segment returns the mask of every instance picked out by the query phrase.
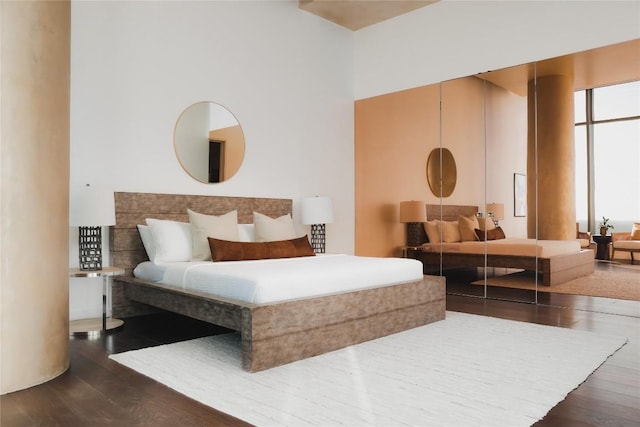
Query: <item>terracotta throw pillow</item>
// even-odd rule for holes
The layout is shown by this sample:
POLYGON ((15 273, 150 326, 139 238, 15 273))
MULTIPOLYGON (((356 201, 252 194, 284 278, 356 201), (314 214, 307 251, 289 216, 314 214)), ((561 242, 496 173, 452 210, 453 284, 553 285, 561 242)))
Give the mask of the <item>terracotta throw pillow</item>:
POLYGON ((640 223, 634 223, 632 228, 631 235, 631 240, 640 240, 640 223))
POLYGON ((212 238, 208 238, 210 248, 213 261, 232 261, 287 258, 310 256, 316 256, 306 235, 298 238, 287 240, 264 242, 241 242, 222 240, 212 238))
POLYGON ((506 237, 501 227, 496 227, 490 230, 484 230, 476 229, 474 230, 476 235, 480 241, 491 240, 505 239, 506 237), (485 237, 485 232, 486 234, 486 240, 485 237))

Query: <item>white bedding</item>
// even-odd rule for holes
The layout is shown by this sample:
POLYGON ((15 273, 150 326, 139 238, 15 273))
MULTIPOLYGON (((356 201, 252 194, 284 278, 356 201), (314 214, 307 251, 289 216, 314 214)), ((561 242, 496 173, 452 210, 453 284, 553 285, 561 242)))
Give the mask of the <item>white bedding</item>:
POLYGON ((182 288, 201 291, 225 298, 231 298, 258 304, 323 295, 415 281, 423 279, 423 268, 421 262, 413 259, 364 257, 337 254, 308 257, 244 261, 216 262, 207 261, 199 262, 180 262, 158 265, 148 262, 138 265, 134 271, 136 277, 182 288))
POLYGON ((486 249, 486 254, 500 255, 528 256, 542 258, 549 258, 553 256, 578 252, 581 250, 580 243, 576 240, 542 240, 519 238, 509 238, 505 239, 493 240, 485 241, 468 241, 456 243, 446 243, 441 246, 439 243, 427 243, 422 246, 434 251, 439 251, 441 247, 443 252, 451 252, 475 254, 484 254, 486 249))

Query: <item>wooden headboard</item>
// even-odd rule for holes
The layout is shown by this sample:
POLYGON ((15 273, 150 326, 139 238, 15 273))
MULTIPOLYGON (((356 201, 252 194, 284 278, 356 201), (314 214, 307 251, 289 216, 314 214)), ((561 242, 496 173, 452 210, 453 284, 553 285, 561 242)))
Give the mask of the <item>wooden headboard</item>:
MULTIPOLYGON (((478 211, 478 206, 466 205, 442 205, 426 204, 427 220, 439 219, 443 221, 457 221, 460 215, 469 217, 471 216, 475 216, 478 211)), ((429 242, 425 230, 421 228, 421 234, 420 234, 422 243, 429 242)))
POLYGON ((110 235, 110 246, 111 264, 125 269, 125 276, 131 276, 133 268, 138 264, 148 259, 137 229, 137 224, 144 225, 146 218, 165 219, 188 222, 187 208, 200 213, 212 215, 221 215, 233 210, 237 210, 239 223, 252 223, 254 210, 268 216, 276 217, 292 213, 292 199, 215 196, 143 193, 115 192, 116 225, 112 227, 110 235))
POLYGON ((478 206, 464 205, 442 205, 426 204, 427 214, 427 220, 439 219, 445 221, 457 221, 460 215, 469 217, 471 216, 475 216, 478 211, 478 206))

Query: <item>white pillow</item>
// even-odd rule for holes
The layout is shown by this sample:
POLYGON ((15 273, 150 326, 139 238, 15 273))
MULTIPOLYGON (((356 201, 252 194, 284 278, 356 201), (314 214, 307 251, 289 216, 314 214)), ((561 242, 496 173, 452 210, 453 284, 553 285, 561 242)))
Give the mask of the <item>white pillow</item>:
POLYGON ((187 210, 191 226, 192 240, 192 249, 191 260, 196 261, 202 261, 211 260, 211 251, 207 237, 211 237, 222 240, 238 241, 238 234, 237 211, 235 210, 219 216, 202 214, 189 209, 187 210))
POLYGON ((440 243, 440 227, 439 220, 432 220, 424 223, 424 228, 428 238, 429 243, 440 243))
POLYGON ((151 232, 149 226, 145 225, 137 225, 138 230, 145 250, 147 254, 149 260, 153 260, 155 256, 156 251, 155 246, 151 232))
POLYGON ((255 242, 260 242, 286 240, 292 239, 296 237, 295 229, 290 213, 274 219, 267 216, 253 211, 253 218, 255 237, 255 242))
POLYGON ((255 233, 254 224, 238 224, 238 237, 240 242, 255 242, 255 233))
POLYGON ((461 242, 461 234, 460 234, 458 221, 441 221, 441 233, 443 242, 450 243, 457 242, 461 242))
POLYGON ((190 224, 176 221, 147 218, 146 222, 150 229, 155 247, 155 253, 151 261, 155 263, 176 262, 190 261, 192 250, 192 237, 190 224))

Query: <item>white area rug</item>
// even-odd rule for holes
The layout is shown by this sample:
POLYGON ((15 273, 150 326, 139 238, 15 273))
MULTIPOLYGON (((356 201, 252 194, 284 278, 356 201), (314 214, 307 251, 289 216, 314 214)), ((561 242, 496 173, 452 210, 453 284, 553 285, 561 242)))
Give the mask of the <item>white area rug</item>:
POLYGON ((240 342, 238 334, 221 335, 112 355, 112 359, 160 382, 200 402, 258 426, 364 426, 529 426, 538 420, 582 382, 612 354, 626 343, 626 339, 567 329, 452 312, 447 312, 446 320, 265 371, 252 374, 241 370, 240 342))

